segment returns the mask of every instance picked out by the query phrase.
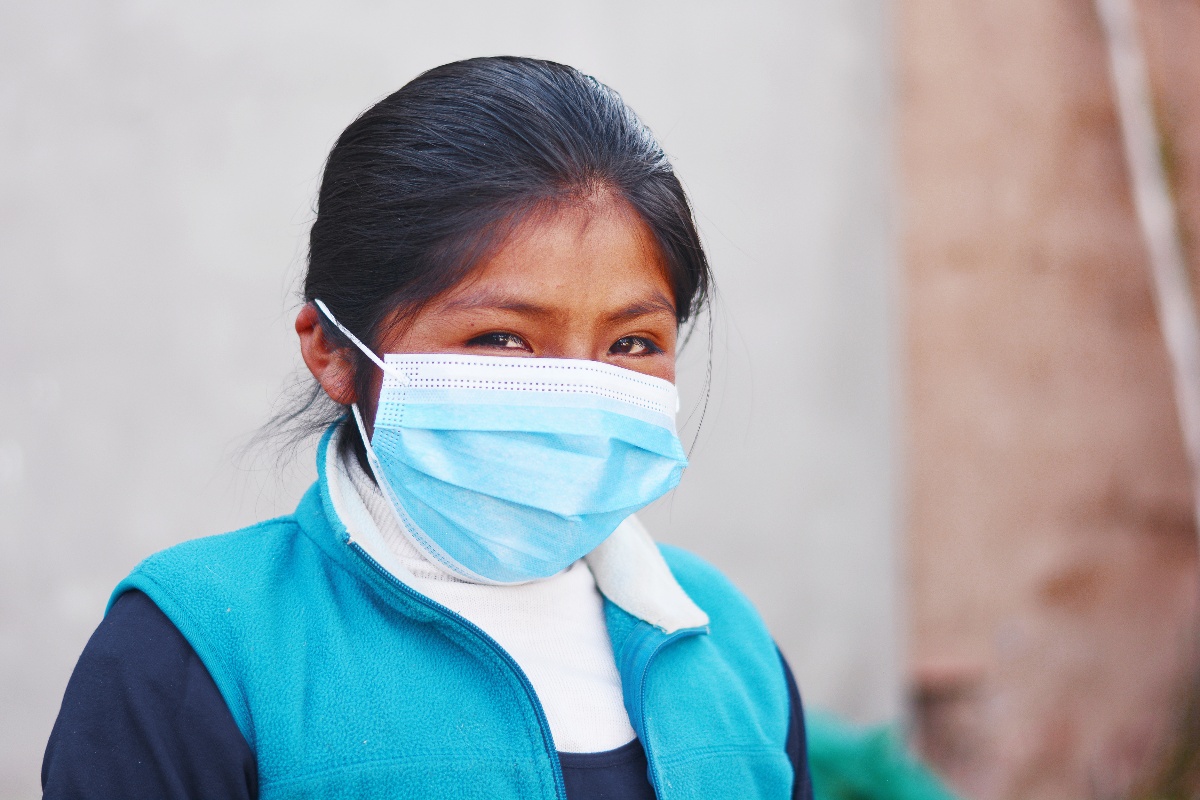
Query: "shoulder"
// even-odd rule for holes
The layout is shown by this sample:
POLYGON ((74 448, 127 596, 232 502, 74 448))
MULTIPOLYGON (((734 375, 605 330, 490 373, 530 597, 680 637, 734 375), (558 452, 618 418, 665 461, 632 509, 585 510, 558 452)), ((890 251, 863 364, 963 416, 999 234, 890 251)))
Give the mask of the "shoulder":
POLYGON ((790 697, 786 668, 767 625, 750 600, 718 568, 697 555, 677 547, 659 545, 665 561, 685 593, 710 617, 706 635, 690 635, 656 655, 657 683, 650 686, 680 705, 706 708, 709 718, 727 720, 729 727, 720 734, 726 747, 735 742, 755 753, 746 763, 761 759, 762 775, 789 776, 787 764, 796 773, 802 768, 789 756, 790 733, 796 726, 792 707, 799 708, 790 697))
POLYGON ((695 581, 701 583, 713 583, 728 589, 736 591, 733 586, 723 574, 714 565, 692 552, 678 546, 661 543, 656 544, 672 571, 681 582, 687 580, 695 581))
POLYGON ((687 594, 712 617, 732 615, 752 618, 761 629, 762 633, 766 633, 765 624, 751 601, 715 566, 698 555, 674 545, 657 544, 672 573, 687 594))
POLYGON ((773 697, 786 698, 786 685, 778 649, 766 623, 753 604, 719 569, 695 554, 674 546, 660 545, 664 558, 684 591, 709 617, 709 636, 705 638, 722 653, 725 660, 745 674, 756 674, 773 697))
POLYGON ((159 606, 163 605, 160 593, 175 596, 192 593, 213 596, 229 593, 241 594, 272 580, 302 545, 299 526, 292 515, 265 521, 237 531, 186 541, 156 553, 143 560, 115 589, 109 601, 109 609, 121 595, 130 590, 140 590, 151 596, 159 606))
POLYGON ((328 573, 320 546, 308 535, 295 514, 265 521, 233 532, 186 541, 145 558, 114 590, 109 601, 110 612, 119 598, 130 590, 145 593, 194 646, 198 645, 194 633, 200 628, 221 628, 237 624, 240 616, 270 614, 287 608, 312 586, 314 578, 328 573))
POLYGON ((202 598, 224 595, 252 596, 256 593, 274 592, 296 584, 292 577, 316 566, 323 560, 319 553, 325 546, 321 531, 328 529, 319 482, 308 489, 294 513, 261 522, 232 532, 189 540, 154 554, 142 561, 113 592, 108 607, 125 591, 135 588, 146 593, 174 620, 159 594, 175 595, 192 591, 202 598))
POLYGON ((173 625, 199 657, 220 690, 243 733, 248 731, 248 715, 239 677, 245 657, 264 636, 278 642, 294 627, 293 609, 304 608, 315 584, 330 573, 319 549, 294 516, 284 516, 229 533, 187 541, 157 553, 142 561, 113 591, 107 614, 121 614, 121 598, 136 591, 144 594, 173 625))
POLYGON ((234 562, 251 563, 264 557, 269 557, 299 530, 295 517, 289 515, 261 522, 245 528, 225 533, 188 540, 153 554, 141 562, 134 571, 168 569, 180 562, 219 565, 225 565, 234 562))

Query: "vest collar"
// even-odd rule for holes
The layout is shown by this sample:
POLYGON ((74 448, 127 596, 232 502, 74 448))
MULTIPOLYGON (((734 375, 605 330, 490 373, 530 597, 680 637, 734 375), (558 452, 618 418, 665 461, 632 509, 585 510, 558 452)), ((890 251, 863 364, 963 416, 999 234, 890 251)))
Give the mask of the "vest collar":
MULTIPOLYGON (((686 593, 675 578, 658 548, 636 516, 629 516, 603 543, 584 558, 596 581, 597 587, 606 599, 627 613, 669 634, 685 629, 702 628, 708 625, 709 617, 686 593)), ((346 543, 356 543, 382 566, 407 585, 414 586, 415 580, 388 548, 352 483, 339 454, 339 443, 349 427, 335 422, 323 437, 317 453, 318 478, 330 502, 326 510, 333 531, 344 530, 346 543)))

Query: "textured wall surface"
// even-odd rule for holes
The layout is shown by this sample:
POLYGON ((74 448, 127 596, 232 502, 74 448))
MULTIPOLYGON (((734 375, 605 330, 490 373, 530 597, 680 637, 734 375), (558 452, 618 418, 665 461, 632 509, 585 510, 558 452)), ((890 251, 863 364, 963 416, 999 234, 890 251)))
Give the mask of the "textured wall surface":
MULTIPOLYGON (((1197 592, 1196 533, 1167 357, 1158 326, 1145 254, 1131 203, 1101 28, 1089 0, 1013 0, 977 4, 908 0, 901 4, 899 102, 907 314, 911 575, 914 618, 912 660, 920 702, 919 729, 927 753, 966 795, 979 798, 1118 798, 1152 772, 1182 701, 1183 681, 1192 658, 1197 592)), ((1157 76, 1175 75, 1163 98, 1191 96, 1192 107, 1173 105, 1166 114, 1173 130, 1195 130, 1195 82, 1178 84, 1182 42, 1198 54, 1194 4, 1161 2, 1146 29, 1157 76)), ((1194 140, 1179 154, 1195 165, 1194 140)))
MULTIPOLYGON (((239 454, 239 447, 265 419, 298 365, 291 320, 311 201, 323 157, 337 134, 361 109, 424 69, 459 57, 506 52, 546 56, 573 63, 617 87, 659 134, 692 194, 721 288, 711 400, 684 486, 645 516, 653 531, 717 561, 761 606, 812 702, 865 719, 890 717, 899 707, 899 612, 895 575, 889 143, 886 10, 879 0, 789 3, 479 2, 99 3, 55 0, 0 8, 0 255, 0 580, 0 797, 34 796, 41 753, 70 670, 115 584, 141 557, 175 542, 232 528, 291 509, 313 472, 309 452, 278 474, 268 453, 239 454)), ((686 356, 681 378, 689 433, 697 428, 706 353, 703 332, 686 356)))
POLYGON ((1189 257, 1196 300, 1200 304, 1200 89, 1200 7, 1200 3, 1183 0, 1140 0, 1135 5, 1140 17, 1140 36, 1145 50, 1163 146, 1163 156, 1177 208, 1186 253, 1189 257))

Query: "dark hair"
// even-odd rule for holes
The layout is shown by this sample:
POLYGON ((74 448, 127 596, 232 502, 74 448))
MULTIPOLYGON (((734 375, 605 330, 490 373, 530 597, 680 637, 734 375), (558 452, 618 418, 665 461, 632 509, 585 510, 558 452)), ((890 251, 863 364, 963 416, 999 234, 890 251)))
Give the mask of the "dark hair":
MULTIPOLYGON (((571 67, 549 61, 514 57, 489 57, 455 62, 427 71, 362 113, 340 136, 327 158, 310 236, 308 267, 303 289, 305 302, 320 298, 349 330, 374 349, 382 325, 412 312, 460 280, 527 215, 607 191, 626 201, 645 221, 661 249, 673 289, 679 324, 687 323, 706 302, 712 279, 686 195, 659 143, 614 90, 571 67)), ((368 358, 352 347, 358 396, 367 396, 373 368, 368 358)), ((321 401, 318 386, 301 409, 284 417, 294 422, 321 401)), ((322 314, 323 332, 334 341, 349 343, 322 314)))

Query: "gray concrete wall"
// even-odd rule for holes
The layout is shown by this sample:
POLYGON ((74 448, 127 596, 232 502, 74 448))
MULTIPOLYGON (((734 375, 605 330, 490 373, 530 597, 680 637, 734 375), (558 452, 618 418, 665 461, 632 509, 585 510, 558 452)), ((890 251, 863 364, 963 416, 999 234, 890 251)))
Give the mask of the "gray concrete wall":
MULTIPOLYGON (((659 537, 691 547, 723 567, 760 607, 795 667, 809 701, 866 720, 894 715, 900 698, 893 390, 886 13, 880 0, 734 3, 449 2, 103 3, 56 0, 0 7, 0 493, 0 798, 34 795, 41 753, 71 669, 116 582, 144 555, 188 538, 215 533, 290 510, 313 473, 309 451, 281 474, 268 454, 237 455, 300 366, 290 325, 311 203, 323 157, 337 134, 360 110, 427 67, 476 54, 527 53, 569 62, 616 86, 659 134, 692 194, 721 289, 714 339, 715 379, 691 469, 681 488, 645 516, 659 537)), ((706 356, 702 334, 684 360, 685 411, 698 406, 706 356)))

